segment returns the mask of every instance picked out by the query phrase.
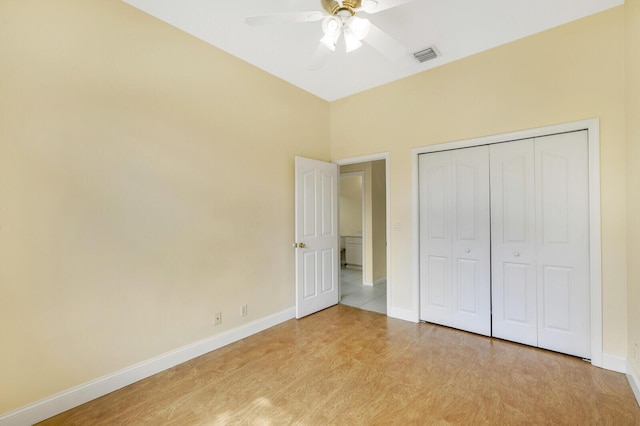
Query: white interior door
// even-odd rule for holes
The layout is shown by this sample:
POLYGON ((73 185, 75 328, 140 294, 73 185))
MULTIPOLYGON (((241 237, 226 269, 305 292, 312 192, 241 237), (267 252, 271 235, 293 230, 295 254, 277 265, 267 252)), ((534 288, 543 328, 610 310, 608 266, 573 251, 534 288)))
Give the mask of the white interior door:
POLYGON ((496 144, 490 146, 491 187, 492 313, 492 336, 534 346, 538 346, 537 319, 535 203, 534 162, 534 139, 525 140, 496 144))
POLYGON ((590 359, 590 293, 589 270, 589 199, 588 176, 588 139, 586 130, 544 137, 535 139, 536 187, 537 276, 538 306, 538 345, 544 348, 590 359))
POLYGON ((487 146, 421 155, 419 159, 420 213, 420 274, 421 320, 428 321, 486 335, 491 334, 490 309, 490 240, 489 197, 489 152, 487 146))
POLYGON ((338 165, 299 157, 295 157, 295 227, 296 249, 296 317, 300 318, 336 304, 339 300, 339 249, 338 226, 338 183, 338 165))

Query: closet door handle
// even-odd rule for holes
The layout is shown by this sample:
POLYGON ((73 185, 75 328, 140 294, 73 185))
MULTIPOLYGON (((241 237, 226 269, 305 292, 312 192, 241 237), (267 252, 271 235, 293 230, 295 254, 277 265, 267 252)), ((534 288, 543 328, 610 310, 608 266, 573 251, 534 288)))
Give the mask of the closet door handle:
POLYGON ((465 253, 470 253, 471 250, 468 248, 465 250, 465 253))
POLYGON ((519 257, 520 255, 520 253, 516 251, 517 252, 515 252, 512 254, 516 257, 519 257))

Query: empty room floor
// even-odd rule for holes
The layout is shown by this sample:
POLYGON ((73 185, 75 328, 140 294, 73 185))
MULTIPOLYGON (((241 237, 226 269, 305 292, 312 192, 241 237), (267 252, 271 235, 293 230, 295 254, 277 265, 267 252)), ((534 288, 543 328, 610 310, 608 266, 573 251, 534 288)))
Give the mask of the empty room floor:
POLYGON ((291 320, 112 393, 45 421, 45 425, 220 425, 252 424, 269 425, 434 425, 640 425, 640 410, 625 375, 597 368, 577 358, 429 324, 415 324, 340 304, 299 320, 291 320))
POLYGON ((340 303, 366 310, 381 313, 386 315, 387 311, 386 286, 386 281, 380 283, 373 286, 367 286, 363 285, 362 270, 354 270, 341 268, 341 298, 340 303))

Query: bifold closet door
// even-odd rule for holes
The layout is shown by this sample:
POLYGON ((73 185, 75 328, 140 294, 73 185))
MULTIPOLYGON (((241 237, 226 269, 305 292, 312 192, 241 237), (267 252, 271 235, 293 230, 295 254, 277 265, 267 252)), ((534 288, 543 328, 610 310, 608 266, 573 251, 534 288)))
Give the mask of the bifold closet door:
POLYGON ((536 233, 534 139, 518 141, 495 144, 490 146, 491 172, 491 216, 492 310, 492 332, 495 337, 534 346, 538 346, 537 296, 536 267, 536 233))
POLYGON ((536 194, 536 222, 538 315, 538 346, 544 348, 590 359, 590 291, 589 268, 589 201, 588 178, 588 137, 586 131, 535 138, 536 194))
POLYGON ((490 147, 491 169, 492 321, 493 336, 590 359, 589 211, 588 192, 588 142, 586 130, 494 145, 490 147))
POLYGON ((490 225, 489 202, 489 147, 484 146, 465 149, 425 154, 419 156, 420 228, 420 277, 421 301, 420 316, 422 320, 486 335, 491 335, 490 306, 490 225))

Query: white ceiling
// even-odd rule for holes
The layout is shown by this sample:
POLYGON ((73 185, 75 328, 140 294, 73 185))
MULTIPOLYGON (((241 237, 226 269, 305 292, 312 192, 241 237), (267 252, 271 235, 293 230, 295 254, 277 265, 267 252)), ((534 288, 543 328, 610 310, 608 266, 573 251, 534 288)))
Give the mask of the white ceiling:
POLYGON ((332 101, 453 61, 622 4, 624 0, 419 0, 371 15, 360 14, 407 47, 407 53, 402 60, 391 62, 368 45, 348 54, 338 50, 330 55, 322 69, 313 71, 307 68, 322 36, 321 22, 293 23, 253 27, 245 24, 245 18, 251 16, 303 11, 323 10, 319 0, 122 0, 131 5, 307 91, 328 101, 332 101), (413 58, 412 53, 434 45, 442 55, 434 60, 420 64, 413 58))

